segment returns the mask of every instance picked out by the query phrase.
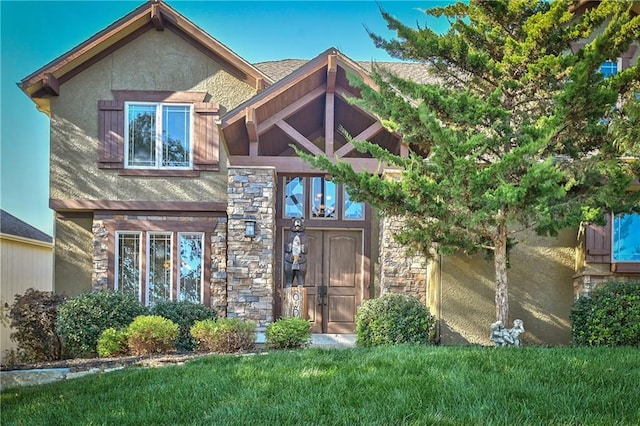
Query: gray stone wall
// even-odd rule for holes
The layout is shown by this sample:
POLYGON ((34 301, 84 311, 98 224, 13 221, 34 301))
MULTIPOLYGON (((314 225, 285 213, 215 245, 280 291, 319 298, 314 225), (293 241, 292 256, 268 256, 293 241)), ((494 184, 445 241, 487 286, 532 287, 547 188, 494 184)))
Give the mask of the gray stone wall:
POLYGON ((211 250, 210 254, 211 258, 210 290, 210 306, 215 309, 219 317, 226 317, 227 311, 227 290, 226 286, 227 278, 227 218, 220 217, 216 228, 211 237, 211 250))
POLYGON ((227 215, 228 219, 227 254, 227 316, 254 321, 261 328, 273 321, 275 246, 275 225, 276 177, 275 168, 267 167, 230 167, 228 171, 228 200, 227 215), (256 238, 245 237, 245 222, 247 218, 255 219, 256 223, 256 238))
POLYGON ((393 235, 399 232, 407 224, 403 218, 396 216, 383 216, 380 221, 380 254, 379 258, 380 270, 380 294, 384 294, 389 292, 406 294, 415 297, 426 305, 427 259, 421 254, 410 254, 407 248, 395 241, 393 235))

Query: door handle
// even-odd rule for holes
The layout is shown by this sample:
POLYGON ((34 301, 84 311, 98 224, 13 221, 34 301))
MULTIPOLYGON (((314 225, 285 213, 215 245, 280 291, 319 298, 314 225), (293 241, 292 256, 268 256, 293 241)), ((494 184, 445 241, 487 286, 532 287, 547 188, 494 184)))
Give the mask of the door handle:
POLYGON ((326 300, 327 294, 327 286, 322 285, 324 286, 318 286, 318 299, 319 297, 318 305, 325 305, 327 304, 326 300))

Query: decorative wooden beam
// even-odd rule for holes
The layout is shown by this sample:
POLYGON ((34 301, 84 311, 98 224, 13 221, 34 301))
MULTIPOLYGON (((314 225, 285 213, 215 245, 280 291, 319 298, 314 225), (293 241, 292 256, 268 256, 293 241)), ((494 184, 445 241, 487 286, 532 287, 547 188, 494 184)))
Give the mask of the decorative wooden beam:
POLYGON ((43 80, 43 88, 46 93, 55 96, 59 96, 60 91, 59 88, 59 83, 55 76, 51 73, 45 73, 43 80))
MULTIPOLYGON (((357 135, 352 139, 359 140, 367 140, 373 136, 381 131, 383 127, 379 121, 377 121, 357 135)), ((347 143, 334 153, 336 157, 340 158, 348 154, 355 149, 355 148, 351 142, 347 143)))
POLYGON ((270 128, 278 122, 289 117, 309 103, 325 93, 325 86, 320 86, 303 96, 293 103, 278 112, 262 122, 258 124, 258 133, 261 134, 270 128))
POLYGON ((327 91, 326 95, 325 108, 325 154, 329 157, 333 157, 334 153, 334 137, 335 115, 335 93, 327 91))
MULTIPOLYGON (((230 166, 262 166, 275 167, 278 173, 288 173, 300 175, 317 174, 318 170, 313 167, 300 158, 295 156, 290 157, 274 156, 262 156, 254 158, 244 155, 234 155, 229 157, 230 166)), ((342 160, 352 165, 355 171, 366 171, 373 174, 379 174, 386 168, 386 164, 375 158, 353 158, 349 157, 342 160)))
POLYGON ((151 20, 154 26, 157 31, 163 31, 164 29, 164 25, 162 15, 160 9, 160 5, 156 3, 151 5, 151 20))
POLYGON ((263 78, 256 78, 255 88, 257 92, 260 92, 265 89, 266 85, 266 84, 263 78))
POLYGON ((312 154, 316 155, 316 156, 325 154, 303 135, 290 125, 284 121, 280 121, 275 124, 296 142, 312 154))
POLYGON ((408 144, 404 143, 404 141, 401 141, 400 144, 400 156, 403 157, 408 157, 409 155, 409 148, 408 144))
POLYGON ((328 55, 327 76, 327 93, 333 93, 335 90, 335 86, 337 74, 337 55, 328 55))
POLYGON ((245 123, 247 131, 249 137, 250 147, 250 156, 255 158, 258 154, 258 149, 259 137, 257 123, 255 108, 249 107, 246 110, 245 123))

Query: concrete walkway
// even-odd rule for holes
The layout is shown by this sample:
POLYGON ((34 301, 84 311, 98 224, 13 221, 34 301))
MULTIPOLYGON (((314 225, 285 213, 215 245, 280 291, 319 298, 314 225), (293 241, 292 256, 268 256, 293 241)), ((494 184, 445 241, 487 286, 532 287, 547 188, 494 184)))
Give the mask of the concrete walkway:
POLYGON ((355 347, 356 334, 312 334, 312 338, 311 347, 355 347))

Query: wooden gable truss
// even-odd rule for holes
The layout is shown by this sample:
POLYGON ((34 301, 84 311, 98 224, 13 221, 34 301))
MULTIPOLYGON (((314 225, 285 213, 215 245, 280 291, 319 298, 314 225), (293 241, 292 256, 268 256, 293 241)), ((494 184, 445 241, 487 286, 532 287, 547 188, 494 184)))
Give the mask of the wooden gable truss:
POLYGON ((345 139, 342 129, 357 140, 368 140, 384 147, 393 153, 406 156, 408 151, 399 134, 387 131, 375 116, 357 106, 350 104, 348 99, 360 97, 359 90, 349 85, 347 78, 347 72, 356 73, 368 84, 374 84, 362 68, 332 47, 290 75, 222 117, 222 132, 228 148, 230 165, 243 166, 275 166, 278 173, 295 174, 313 174, 311 167, 297 156, 291 146, 293 144, 309 153, 349 162, 358 170, 380 173, 383 165, 377 159, 356 152, 353 145, 345 139))

